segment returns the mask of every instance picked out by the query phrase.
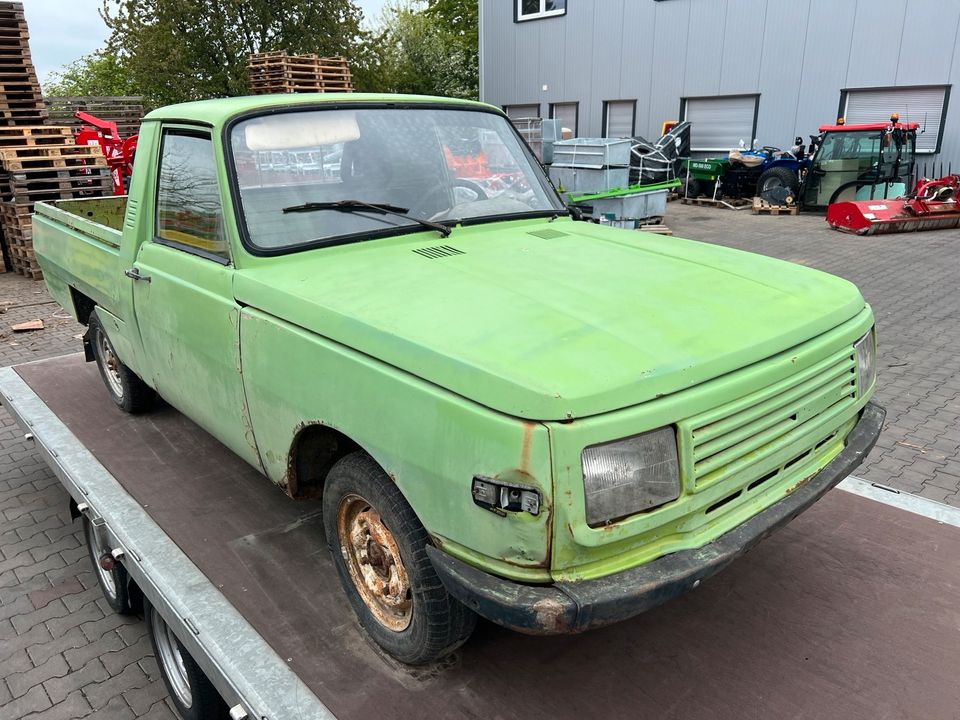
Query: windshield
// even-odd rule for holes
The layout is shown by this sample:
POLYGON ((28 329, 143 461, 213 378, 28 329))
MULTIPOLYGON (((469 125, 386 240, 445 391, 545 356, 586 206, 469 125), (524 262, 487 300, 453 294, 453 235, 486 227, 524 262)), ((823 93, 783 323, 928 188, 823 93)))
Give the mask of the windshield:
POLYGON ((309 110, 255 117, 235 124, 230 135, 243 217, 250 243, 258 249, 279 250, 351 237, 376 236, 422 228, 413 218, 443 223, 526 215, 544 215, 563 211, 563 205, 505 117, 487 111, 427 107, 309 110), (388 205, 410 216, 373 212, 361 206, 311 208, 311 212, 283 212, 284 208, 344 201, 388 205))

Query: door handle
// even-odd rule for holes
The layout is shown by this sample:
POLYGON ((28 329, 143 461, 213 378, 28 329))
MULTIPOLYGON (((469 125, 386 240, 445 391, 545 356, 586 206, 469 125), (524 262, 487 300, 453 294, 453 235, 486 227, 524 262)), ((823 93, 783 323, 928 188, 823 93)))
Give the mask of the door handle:
POLYGON ((134 280, 140 280, 148 282, 151 282, 151 277, 147 276, 141 275, 138 268, 133 267, 124 271, 124 274, 128 277, 134 280))

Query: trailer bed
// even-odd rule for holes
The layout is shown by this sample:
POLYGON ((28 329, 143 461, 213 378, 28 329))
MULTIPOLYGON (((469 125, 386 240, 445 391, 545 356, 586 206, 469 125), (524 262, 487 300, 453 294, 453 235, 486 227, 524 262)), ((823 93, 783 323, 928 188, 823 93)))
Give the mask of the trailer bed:
POLYGON ((184 416, 164 404, 147 416, 128 416, 113 406, 94 365, 75 355, 0 370, 0 389, 6 406, 35 437, 76 500, 82 501, 92 480, 78 481, 72 467, 116 481, 135 503, 96 501, 103 522, 125 526, 126 547, 155 593, 183 584, 167 611, 195 603, 198 613, 185 618, 180 630, 193 636, 186 643, 228 700, 242 704, 252 716, 300 717, 493 717, 497 718, 631 716, 702 718, 833 717, 855 718, 904 717, 955 719, 960 702, 960 626, 956 601, 960 582, 960 510, 846 481, 846 487, 894 502, 881 502, 839 489, 694 592, 629 621, 579 636, 538 638, 518 635, 482 621, 471 641, 447 661, 427 668, 408 669, 383 656, 363 635, 341 589, 325 543, 318 501, 294 501, 184 416), (175 546, 167 562, 138 548, 137 511, 147 539, 153 522, 175 546), (219 610, 229 633, 203 613, 225 600, 241 619, 219 610), (195 577, 174 568, 188 559, 200 574, 195 577), (236 646, 253 653, 236 662, 236 646), (909 505, 936 519, 897 506, 909 505))

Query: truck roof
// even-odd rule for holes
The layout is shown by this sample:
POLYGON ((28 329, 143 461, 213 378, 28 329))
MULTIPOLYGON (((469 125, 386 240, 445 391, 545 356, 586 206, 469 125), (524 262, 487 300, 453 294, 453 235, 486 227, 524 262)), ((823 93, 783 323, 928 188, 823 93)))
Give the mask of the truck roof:
POLYGON ((440 104, 463 105, 489 110, 496 107, 484 103, 452 98, 414 95, 350 93, 295 93, 236 97, 205 100, 171 105, 151 111, 143 121, 166 121, 185 120, 213 125, 221 125, 233 117, 254 110, 324 104, 362 103, 377 104, 440 104))
POLYGON ((851 124, 835 125, 837 124, 823 125, 819 126, 819 132, 868 131, 883 131, 892 128, 909 131, 918 129, 920 124, 913 122, 908 122, 891 124, 890 122, 879 122, 877 123, 851 124))

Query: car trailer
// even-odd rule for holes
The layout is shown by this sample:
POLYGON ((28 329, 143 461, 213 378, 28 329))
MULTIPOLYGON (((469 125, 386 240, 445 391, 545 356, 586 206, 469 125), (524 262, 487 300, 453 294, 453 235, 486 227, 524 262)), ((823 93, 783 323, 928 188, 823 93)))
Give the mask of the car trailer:
POLYGON ((55 472, 111 557, 119 563, 226 702, 233 718, 469 717, 474 718, 649 716, 669 718, 874 717, 958 718, 960 654, 960 510, 851 478, 805 513, 696 590, 629 621, 576 636, 528 637, 482 622, 470 643, 436 665, 410 669, 388 658, 366 640, 340 588, 324 541, 319 501, 294 501, 182 415, 164 404, 151 414, 132 417, 118 410, 102 387, 96 366, 74 355, 0 369, 1 400, 55 472))

